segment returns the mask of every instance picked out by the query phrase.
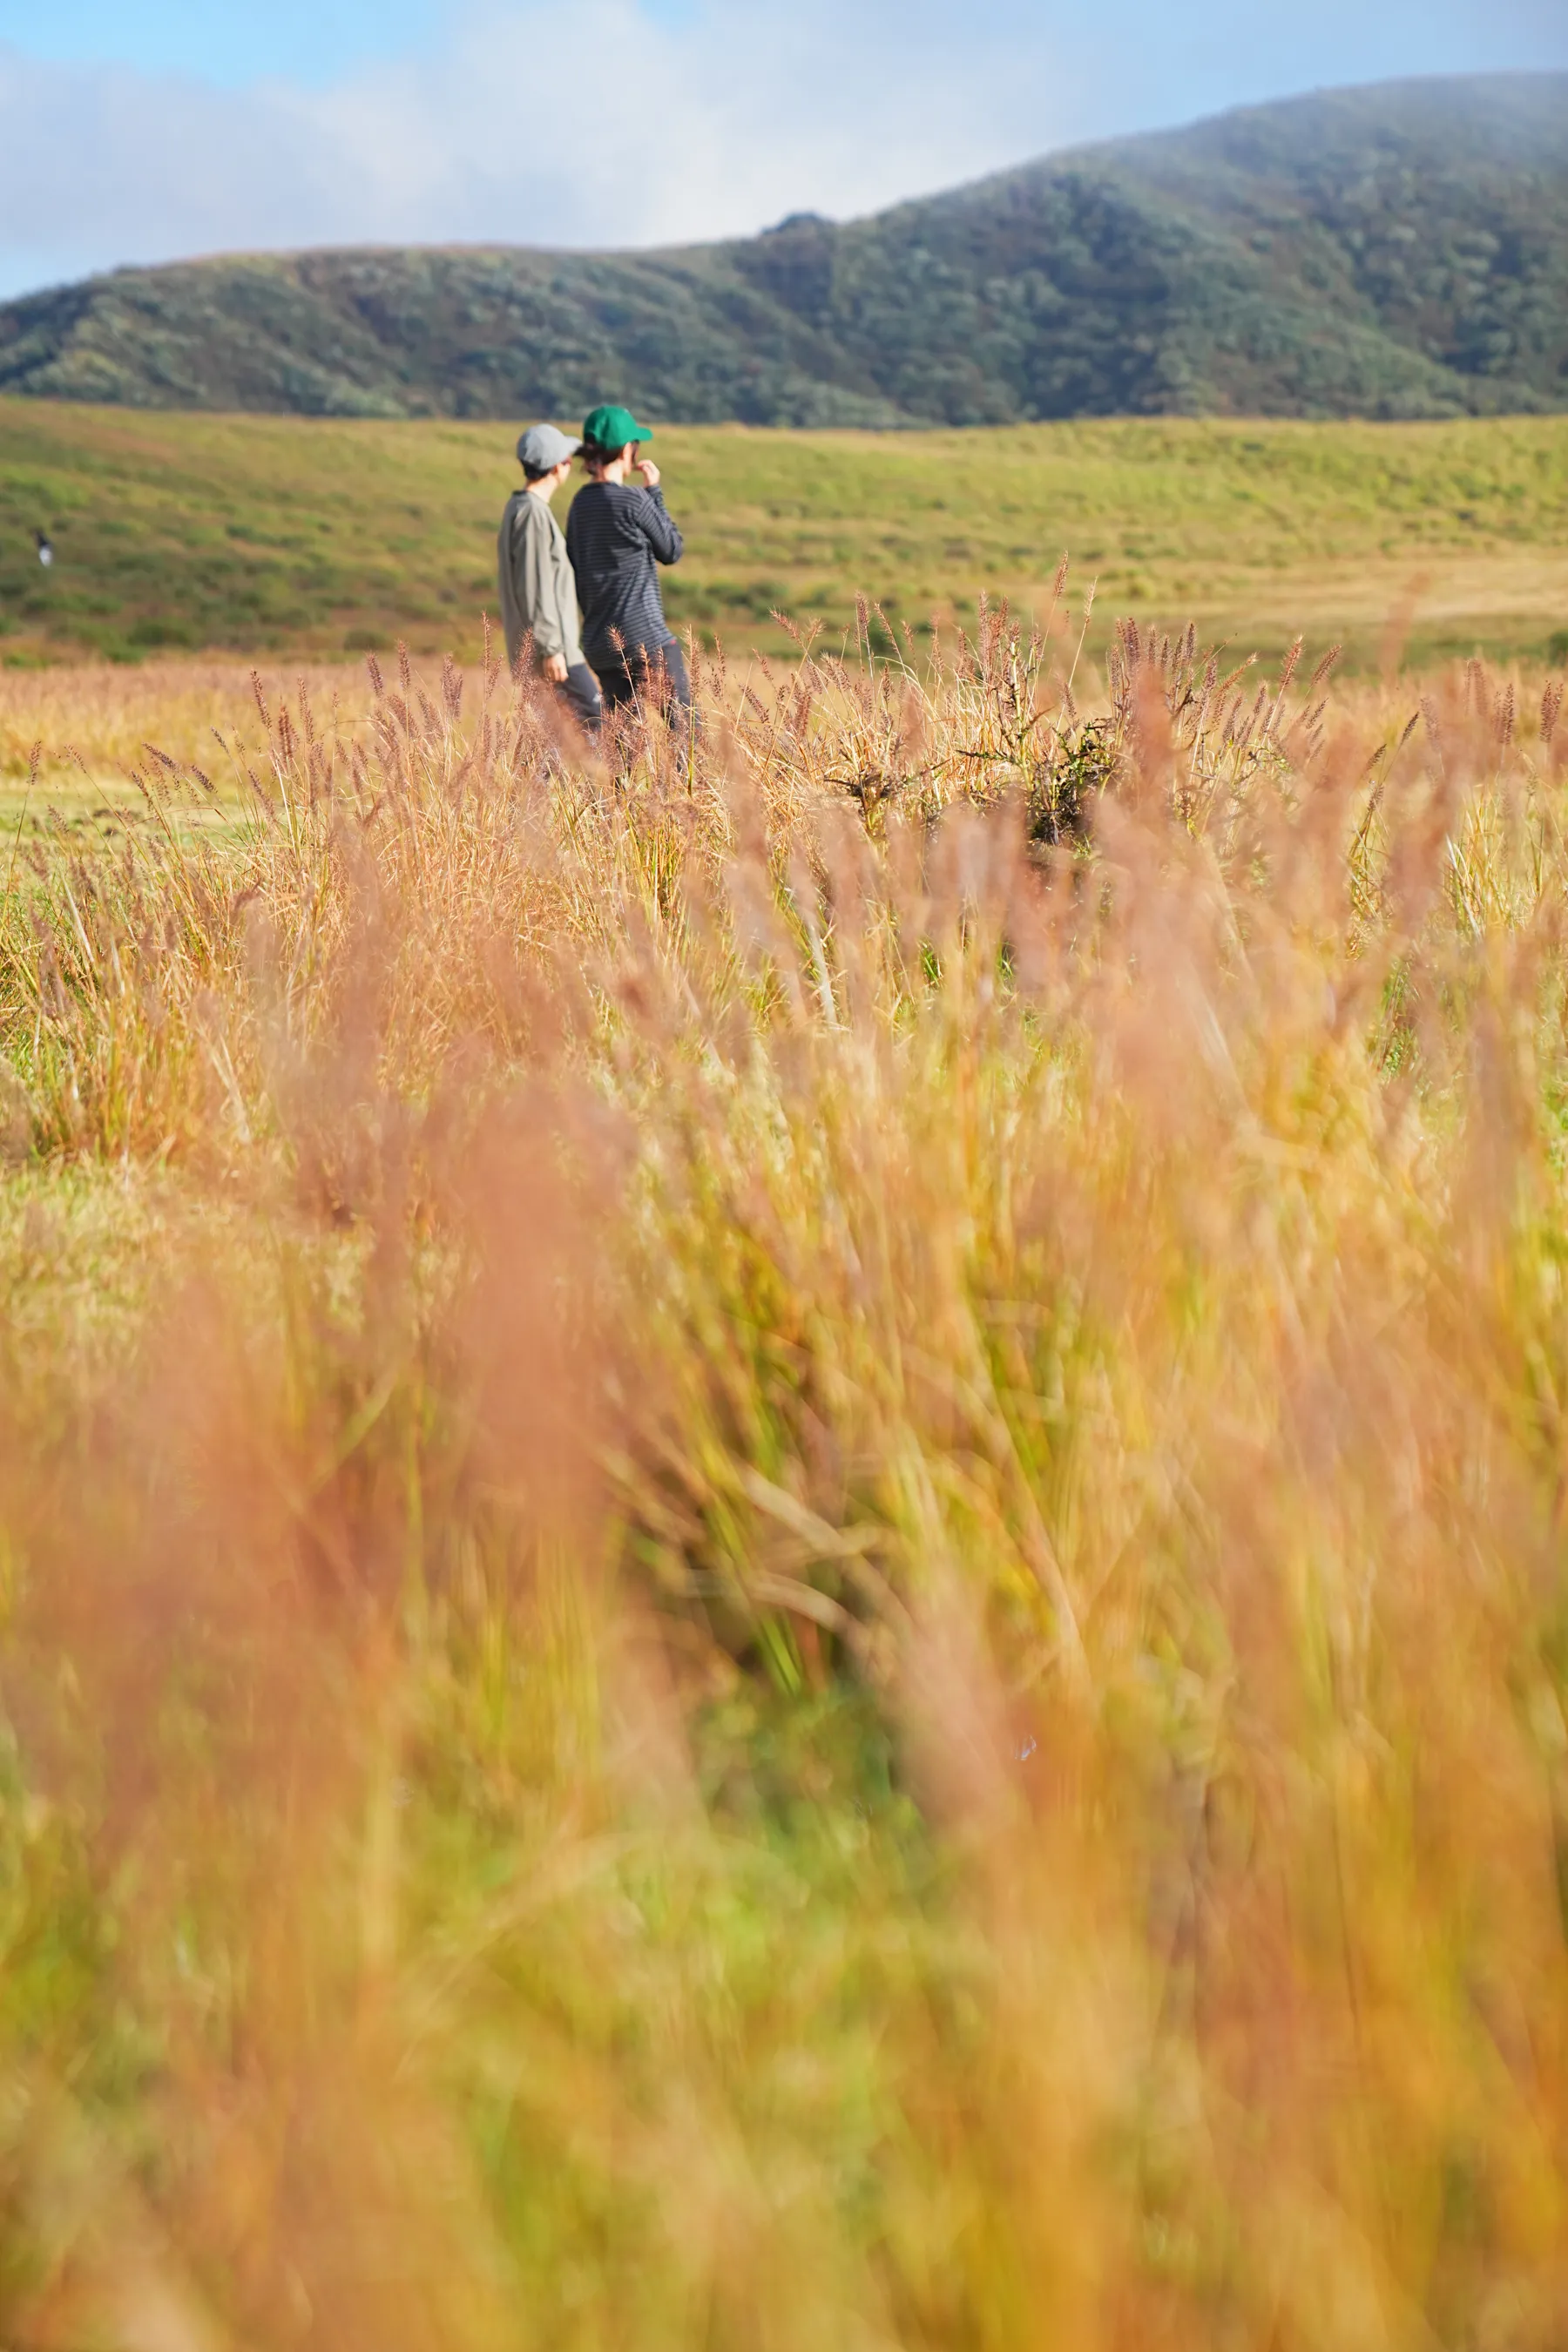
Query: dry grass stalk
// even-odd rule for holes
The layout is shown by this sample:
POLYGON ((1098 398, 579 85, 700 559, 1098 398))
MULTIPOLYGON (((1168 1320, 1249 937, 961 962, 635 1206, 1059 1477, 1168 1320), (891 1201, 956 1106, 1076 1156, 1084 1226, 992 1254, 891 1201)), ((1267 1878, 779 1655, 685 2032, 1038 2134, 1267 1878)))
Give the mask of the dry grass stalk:
POLYGON ((1568 2012, 1560 1866, 1568 1816, 1568 1652, 1563 1641, 1564 744, 1483 671, 1437 685, 1427 711, 1337 712, 1325 678, 1258 686, 1184 641, 1121 635, 1104 709, 1078 709, 1068 646, 993 614, 947 658, 853 669, 815 656, 736 698, 718 680, 695 739, 628 726, 590 757, 500 677, 380 679, 355 730, 263 695, 244 827, 202 837, 179 821, 190 773, 143 763, 150 827, 110 854, 66 842, 27 862, 6 910, 2 984, 18 1185, 160 1187, 163 1277, 91 1383, 36 1333, 16 1359, 7 1418, 5 1714, 5 2328, 37 2342, 688 2345, 1556 2342, 1564 2326, 1568 2012))

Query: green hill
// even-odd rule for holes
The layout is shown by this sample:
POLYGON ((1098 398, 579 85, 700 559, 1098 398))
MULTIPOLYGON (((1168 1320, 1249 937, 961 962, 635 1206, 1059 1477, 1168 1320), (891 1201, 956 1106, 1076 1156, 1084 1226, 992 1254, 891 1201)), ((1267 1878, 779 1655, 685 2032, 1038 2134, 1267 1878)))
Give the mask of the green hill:
POLYGON ((1186 130, 1071 152, 843 226, 804 215, 751 240, 644 253, 397 249, 234 257, 121 272, 0 307, 0 391, 121 404, 369 416, 572 415, 609 392, 627 395, 660 419, 803 425, 993 425, 1097 415, 1198 414, 1415 418, 1568 409, 1568 74, 1394 83, 1240 110, 1186 130))

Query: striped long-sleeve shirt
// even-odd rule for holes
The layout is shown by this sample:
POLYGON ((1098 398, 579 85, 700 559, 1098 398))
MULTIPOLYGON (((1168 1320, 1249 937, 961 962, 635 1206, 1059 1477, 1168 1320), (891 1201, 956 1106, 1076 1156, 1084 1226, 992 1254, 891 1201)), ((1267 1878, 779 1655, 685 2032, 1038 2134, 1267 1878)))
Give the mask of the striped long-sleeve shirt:
POLYGON ((656 565, 677 563, 683 551, 682 536, 665 508, 661 490, 592 481, 577 493, 567 521, 566 541, 583 616, 583 646, 587 662, 597 670, 614 667, 621 658, 618 648, 653 652, 673 642, 661 603, 656 565))

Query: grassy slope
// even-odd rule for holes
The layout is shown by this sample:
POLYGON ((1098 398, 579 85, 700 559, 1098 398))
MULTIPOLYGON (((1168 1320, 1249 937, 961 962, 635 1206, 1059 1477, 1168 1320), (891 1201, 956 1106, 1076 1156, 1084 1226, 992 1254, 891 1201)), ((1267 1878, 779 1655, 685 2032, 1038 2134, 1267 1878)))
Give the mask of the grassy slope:
MULTIPOLYGON (((1304 631, 1312 645, 1343 637, 1357 658, 1374 657, 1390 614, 1415 600, 1412 652, 1539 656, 1568 621, 1568 420, 1531 419, 1411 426, 1130 421, 896 436, 665 427, 657 446, 690 552, 668 585, 671 619, 718 635, 731 651, 787 644, 768 616, 775 606, 842 634, 860 593, 915 626, 988 593, 1038 605, 1064 551, 1079 583, 1099 580, 1100 625, 1121 613, 1246 635, 1267 650, 1304 631)), ((157 415, 13 401, 0 404, 0 622, 10 663, 89 651, 123 658, 164 646, 321 657, 407 640, 418 649, 477 648, 481 608, 494 609, 491 535, 514 474, 506 427, 157 415), (47 576, 34 561, 32 530, 51 530, 58 560, 47 576)))

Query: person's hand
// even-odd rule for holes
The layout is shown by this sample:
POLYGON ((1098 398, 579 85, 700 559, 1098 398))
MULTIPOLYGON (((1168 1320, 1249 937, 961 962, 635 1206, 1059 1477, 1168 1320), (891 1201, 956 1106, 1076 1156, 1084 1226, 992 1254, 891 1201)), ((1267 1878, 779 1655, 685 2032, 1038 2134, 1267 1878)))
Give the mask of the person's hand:
POLYGON ((568 675, 568 666, 563 654, 557 653, 545 657, 542 664, 542 674, 548 681, 557 686, 565 685, 568 675))
POLYGON ((639 456, 636 462, 636 469, 642 478, 644 486, 650 489, 658 486, 661 477, 658 464, 650 458, 639 456))

